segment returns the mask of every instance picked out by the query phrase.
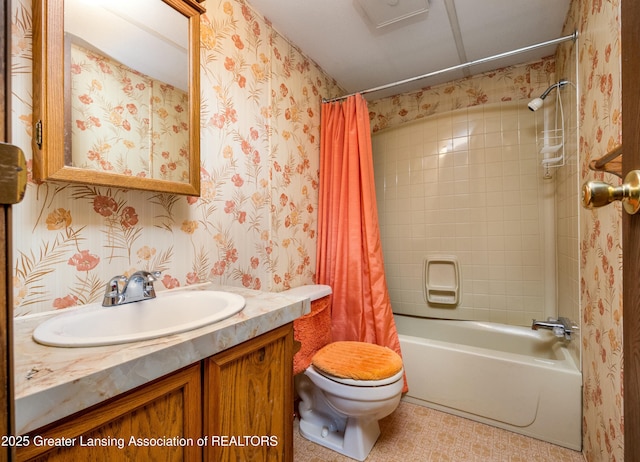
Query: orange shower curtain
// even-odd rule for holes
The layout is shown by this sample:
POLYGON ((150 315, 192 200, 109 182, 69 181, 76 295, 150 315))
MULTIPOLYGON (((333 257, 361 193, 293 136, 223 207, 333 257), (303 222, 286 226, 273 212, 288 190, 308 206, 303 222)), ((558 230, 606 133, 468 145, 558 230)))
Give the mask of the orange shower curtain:
POLYGON ((394 321, 385 277, 376 202, 369 117, 366 100, 360 95, 348 97, 345 102, 323 103, 321 113, 321 144, 317 263, 317 283, 330 285, 333 290, 332 317, 332 339, 361 341, 386 346, 401 354, 399 341, 394 321))

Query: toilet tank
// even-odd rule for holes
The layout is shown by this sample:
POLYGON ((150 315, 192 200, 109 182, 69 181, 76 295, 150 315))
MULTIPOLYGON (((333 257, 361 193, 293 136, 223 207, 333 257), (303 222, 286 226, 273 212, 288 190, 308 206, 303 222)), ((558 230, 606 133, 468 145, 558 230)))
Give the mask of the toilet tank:
POLYGON ((326 285, 305 285, 282 292, 282 294, 293 295, 301 297, 309 298, 311 302, 311 312, 295 320, 294 321, 294 340, 300 344, 300 348, 294 356, 293 364, 294 366, 294 374, 302 372, 310 365, 313 355, 321 348, 331 342, 331 300, 332 290, 330 286, 326 285))

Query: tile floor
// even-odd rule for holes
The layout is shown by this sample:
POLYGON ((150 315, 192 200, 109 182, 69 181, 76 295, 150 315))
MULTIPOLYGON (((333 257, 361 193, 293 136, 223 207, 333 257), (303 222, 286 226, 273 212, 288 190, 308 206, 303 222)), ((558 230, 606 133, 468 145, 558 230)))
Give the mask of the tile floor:
MULTIPOLYGON (((473 421, 402 401, 394 413, 379 422, 382 434, 365 462, 521 462, 585 462, 582 453, 473 421)), ((296 425, 294 432, 294 462, 352 462, 353 460, 309 441, 301 436, 296 425)))

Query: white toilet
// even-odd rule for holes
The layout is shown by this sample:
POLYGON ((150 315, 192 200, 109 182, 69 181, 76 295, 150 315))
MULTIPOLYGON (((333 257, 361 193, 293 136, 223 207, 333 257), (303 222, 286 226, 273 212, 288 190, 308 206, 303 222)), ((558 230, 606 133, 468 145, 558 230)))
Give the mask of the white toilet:
MULTIPOLYGON (((299 423, 300 433, 309 440, 354 459, 362 461, 366 458, 380 435, 379 420, 391 414, 399 404, 404 383, 401 361, 396 353, 384 347, 356 342, 335 342, 328 346, 339 359, 348 355, 348 350, 355 346, 363 347, 374 362, 392 355, 397 357, 393 362, 395 368, 400 360, 400 370, 374 380, 345 378, 354 374, 353 367, 348 364, 333 365, 332 372, 322 371, 317 366, 309 365, 303 373, 297 375, 295 379, 296 391, 301 400, 299 407, 299 423)), ((298 295, 307 295, 313 301, 326 295, 326 286, 315 286, 311 285, 292 289, 298 295)), ((316 354, 314 360, 321 356, 316 354)))

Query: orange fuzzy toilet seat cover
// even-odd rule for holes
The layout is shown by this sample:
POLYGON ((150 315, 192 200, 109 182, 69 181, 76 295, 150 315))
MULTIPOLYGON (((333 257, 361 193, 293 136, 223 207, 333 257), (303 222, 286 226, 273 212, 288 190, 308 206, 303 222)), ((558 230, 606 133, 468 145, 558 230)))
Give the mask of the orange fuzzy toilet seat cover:
POLYGON ((397 374, 402 368, 402 359, 397 353, 386 347, 369 343, 352 341, 338 341, 327 345, 320 349, 312 358, 312 365, 321 371, 334 377, 361 380, 381 380, 397 374))

